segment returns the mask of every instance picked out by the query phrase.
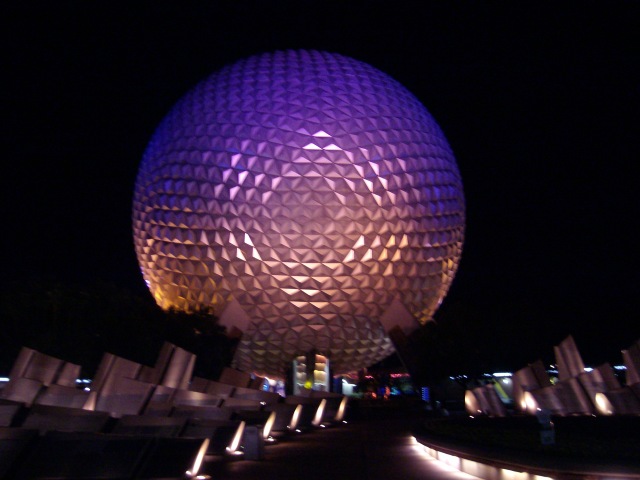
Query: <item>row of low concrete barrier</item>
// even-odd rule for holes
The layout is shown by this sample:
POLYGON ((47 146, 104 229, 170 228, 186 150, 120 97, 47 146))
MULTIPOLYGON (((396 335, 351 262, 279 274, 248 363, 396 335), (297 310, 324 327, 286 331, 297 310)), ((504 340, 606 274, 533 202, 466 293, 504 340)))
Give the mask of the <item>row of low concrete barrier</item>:
POLYGON ((266 446, 281 437, 341 423, 347 406, 347 397, 334 393, 309 391, 302 395, 284 397, 261 389, 262 382, 243 372, 226 368, 219 380, 212 380, 192 376, 196 356, 170 343, 164 343, 153 368, 109 353, 104 354, 93 381, 87 386, 75 383, 81 367, 28 348, 22 349, 12 368, 8 382, 0 392, 0 478, 135 478, 195 478, 204 458, 210 454, 238 458, 262 459, 266 446), (125 456, 106 454, 119 451, 125 456))
MULTIPOLYGON (((624 384, 619 380, 610 364, 606 363, 587 371, 573 338, 569 336, 554 348, 559 381, 553 383, 543 363, 539 360, 528 365, 512 374, 514 408, 522 413, 534 415, 543 410, 553 415, 640 415, 640 340, 621 352, 625 369, 625 380, 624 384)), ((496 392, 493 384, 489 383, 469 390, 465 394, 465 404, 467 412, 471 415, 480 415, 503 416, 507 414, 507 408, 496 392)))

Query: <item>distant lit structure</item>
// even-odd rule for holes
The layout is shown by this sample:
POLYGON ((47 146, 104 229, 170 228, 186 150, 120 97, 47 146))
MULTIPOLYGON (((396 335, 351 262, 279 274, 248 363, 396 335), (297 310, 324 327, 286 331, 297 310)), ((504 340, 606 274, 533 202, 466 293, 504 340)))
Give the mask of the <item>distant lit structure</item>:
POLYGON ((585 365, 573 337, 569 335, 558 345, 554 347, 555 363, 547 368, 541 360, 537 360, 511 374, 507 372, 499 372, 491 375, 485 374, 480 385, 465 391, 465 410, 472 416, 479 415, 502 416, 506 414, 506 405, 510 405, 517 410, 526 414, 547 417, 551 415, 563 416, 628 415, 640 415, 640 339, 622 352, 624 365, 613 365, 604 363, 594 368, 585 365))
POLYGON ((439 127, 419 101, 394 80, 367 64, 336 54, 311 51, 287 51, 250 57, 211 75, 180 100, 157 129, 145 153, 136 183, 133 211, 134 243, 142 273, 160 307, 188 310, 211 306, 226 325, 238 327, 244 333, 233 364, 238 369, 282 378, 294 358, 315 351, 331 359, 331 374, 340 374, 371 365, 395 351, 384 327, 403 316, 427 323, 447 293, 459 263, 464 237, 465 209, 461 179, 453 155, 439 127))

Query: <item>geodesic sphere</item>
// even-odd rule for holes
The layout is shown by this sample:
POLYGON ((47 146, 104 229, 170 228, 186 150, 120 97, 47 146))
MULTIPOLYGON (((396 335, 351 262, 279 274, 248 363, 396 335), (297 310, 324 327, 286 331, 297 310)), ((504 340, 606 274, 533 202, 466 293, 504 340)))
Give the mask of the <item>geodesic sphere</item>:
POLYGON ((335 374, 366 367, 393 353, 393 347, 378 319, 395 299, 422 323, 429 321, 449 289, 459 262, 463 243, 465 210, 461 179, 452 153, 438 125, 417 99, 393 79, 367 64, 336 54, 311 51, 287 51, 255 56, 238 62, 211 75, 180 100, 157 129, 145 153, 136 183, 133 210, 134 243, 141 271, 160 307, 190 310, 208 306, 221 315, 229 305, 239 305, 249 320, 234 360, 236 368, 279 377, 292 357, 313 350, 330 357, 335 374))

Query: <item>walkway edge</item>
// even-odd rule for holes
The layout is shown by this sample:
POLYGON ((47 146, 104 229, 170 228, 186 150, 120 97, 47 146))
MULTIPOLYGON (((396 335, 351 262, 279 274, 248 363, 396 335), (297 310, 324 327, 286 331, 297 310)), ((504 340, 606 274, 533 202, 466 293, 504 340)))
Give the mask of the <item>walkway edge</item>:
POLYGON ((640 480, 640 469, 626 466, 577 463, 558 459, 544 461, 531 455, 521 459, 507 458, 499 458, 482 453, 479 449, 461 447, 439 439, 435 439, 423 434, 413 432, 414 439, 423 446, 426 454, 460 471, 485 480, 543 480, 547 479, 564 480, 603 480, 607 479, 626 480, 640 480))

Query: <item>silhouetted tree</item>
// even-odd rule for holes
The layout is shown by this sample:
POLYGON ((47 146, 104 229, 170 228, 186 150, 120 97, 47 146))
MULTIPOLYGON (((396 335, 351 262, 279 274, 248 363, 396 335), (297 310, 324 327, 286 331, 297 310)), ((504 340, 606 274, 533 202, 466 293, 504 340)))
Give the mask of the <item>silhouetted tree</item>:
POLYGON ((190 314, 173 311, 165 312, 157 306, 150 295, 138 295, 110 283, 97 282, 93 284, 73 285, 47 280, 34 280, 4 285, 0 292, 0 373, 8 374, 20 348, 26 346, 56 357, 81 365, 83 375, 92 377, 105 351, 148 365, 153 365, 163 341, 170 341, 198 355, 197 373, 208 378, 217 378, 223 367, 230 364, 235 343, 226 336, 216 317, 206 310, 190 314))

